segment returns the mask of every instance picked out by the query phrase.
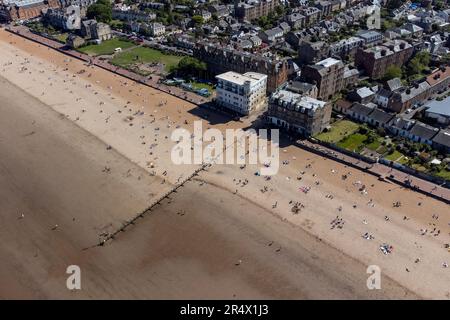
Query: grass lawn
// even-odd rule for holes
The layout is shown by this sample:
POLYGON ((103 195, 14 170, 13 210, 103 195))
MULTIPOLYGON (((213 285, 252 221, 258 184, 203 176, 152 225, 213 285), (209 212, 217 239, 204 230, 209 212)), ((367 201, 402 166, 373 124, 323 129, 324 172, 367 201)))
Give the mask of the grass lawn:
POLYGON ((113 39, 107 40, 98 45, 94 44, 79 48, 78 50, 82 52, 93 56, 104 55, 108 55, 113 54, 115 49, 121 47, 119 48, 126 49, 134 46, 136 45, 132 42, 115 38, 113 39))
POLYGON ((359 126, 358 124, 348 120, 342 120, 334 123, 331 128, 330 131, 321 133, 315 137, 319 140, 332 143, 336 143, 358 130, 359 126))
POLYGON ((389 149, 385 146, 381 145, 378 149, 377 147, 376 153, 377 152, 382 155, 386 153, 388 150, 389 149))
POLYGON ((364 141, 367 139, 367 136, 359 133, 355 133, 345 138, 341 141, 336 144, 340 147, 344 148, 350 151, 354 151, 358 149, 363 146, 364 141))
POLYGON ((380 139, 377 139, 371 143, 365 146, 369 149, 373 151, 377 151, 377 149, 381 146, 381 142, 380 139))
POLYGON ((214 88, 213 86, 206 83, 192 82, 190 82, 194 89, 201 89, 205 88, 208 89, 211 94, 214 90, 214 88))
POLYGON ((439 177, 443 178, 450 181, 450 171, 446 169, 442 169, 442 170, 436 173, 435 175, 439 177))
POLYGON ((131 65, 135 63, 146 63, 159 62, 164 64, 166 72, 170 71, 172 66, 176 66, 182 58, 181 56, 169 55, 157 50, 150 48, 142 47, 138 47, 131 50, 117 55, 113 58, 111 62, 112 64, 127 68, 131 65))
POLYGON ((60 34, 54 35, 54 38, 64 43, 65 43, 68 37, 68 33, 62 33, 64 34, 60 34))
POLYGON ((386 156, 385 159, 392 161, 396 161, 398 159, 403 156, 403 154, 396 150, 393 150, 395 151, 391 154, 386 156))
POLYGON ((409 158, 405 156, 403 156, 403 157, 397 160, 397 162, 403 165, 407 165, 409 158))
POLYGON ((427 172, 427 168, 423 166, 420 164, 418 164, 414 163, 411 167, 416 170, 422 172, 427 172))

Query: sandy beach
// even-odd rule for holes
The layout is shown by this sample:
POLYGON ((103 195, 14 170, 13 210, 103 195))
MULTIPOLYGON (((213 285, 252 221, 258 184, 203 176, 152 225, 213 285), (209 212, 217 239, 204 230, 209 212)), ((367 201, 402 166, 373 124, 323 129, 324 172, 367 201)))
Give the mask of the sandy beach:
POLYGON ((375 177, 292 146, 281 147, 280 172, 269 180, 254 174, 260 169, 255 166, 215 165, 195 178, 125 231, 102 247, 95 247, 103 235, 113 231, 196 169, 198 165, 172 165, 169 152, 176 143, 170 140, 171 131, 179 126, 190 129, 193 121, 203 118, 204 127, 225 128, 247 127, 248 122, 234 122, 179 99, 70 58, 47 48, 0 30, 0 133, 0 197, 3 203, 0 228, 0 253, 7 263, 0 264, 0 281, 8 285, 0 287, 0 298, 279 298, 291 299, 312 298, 417 298, 450 299, 450 269, 443 266, 450 261, 450 254, 444 245, 450 243, 450 211, 448 205, 395 184, 379 181, 375 177), (66 266, 77 263, 83 271, 83 290, 71 292, 65 288, 66 266), (367 290, 367 265, 378 265, 382 272, 382 290, 367 290), (393 245, 393 252, 386 255, 379 249, 382 244, 393 245), (399 200, 402 206, 392 207, 399 200))

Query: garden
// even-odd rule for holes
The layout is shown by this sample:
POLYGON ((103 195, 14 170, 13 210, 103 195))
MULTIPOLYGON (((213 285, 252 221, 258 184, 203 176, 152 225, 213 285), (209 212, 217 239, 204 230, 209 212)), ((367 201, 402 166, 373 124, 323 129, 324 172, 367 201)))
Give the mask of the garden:
POLYGON ((447 155, 440 153, 428 145, 415 142, 403 137, 391 137, 382 129, 375 129, 363 124, 359 124, 345 119, 334 122, 329 130, 321 133, 315 136, 316 139, 325 142, 331 143, 346 150, 366 156, 383 158, 412 168, 419 171, 450 180, 450 173, 447 155))

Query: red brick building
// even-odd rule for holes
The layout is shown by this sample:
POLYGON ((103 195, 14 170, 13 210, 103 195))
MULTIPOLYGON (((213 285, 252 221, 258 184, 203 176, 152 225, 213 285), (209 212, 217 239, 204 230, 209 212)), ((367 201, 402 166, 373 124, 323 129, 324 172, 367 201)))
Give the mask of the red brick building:
POLYGON ((431 87, 430 92, 432 94, 443 92, 450 89, 450 66, 448 66, 440 69, 438 69, 434 71, 428 76, 426 80, 430 86, 431 87))
POLYGON ((49 8, 59 8, 61 3, 57 0, 0 0, 0 20, 7 21, 30 20, 38 17, 42 15, 42 10, 49 8))
POLYGON ((263 16, 267 16, 271 12, 275 10, 278 5, 280 5, 280 0, 248 0, 241 2, 238 0, 236 0, 234 4, 235 8, 235 14, 239 21, 252 21, 259 18, 263 16))
POLYGON ((373 47, 365 49, 359 48, 356 54, 355 61, 357 67, 364 69, 368 76, 373 79, 379 79, 383 77, 390 66, 395 66, 402 67, 411 57, 415 49, 407 42, 403 40, 395 40, 393 41, 384 43, 383 45, 373 47))
POLYGON ((280 86, 286 82, 288 77, 288 64, 286 59, 270 58, 259 55, 241 51, 230 48, 212 44, 204 43, 198 43, 194 50, 194 57, 206 63, 208 68, 206 76, 212 78, 219 74, 229 71, 234 71, 240 73, 255 72, 264 74, 268 76, 267 83, 267 90, 269 93, 273 92, 280 86))

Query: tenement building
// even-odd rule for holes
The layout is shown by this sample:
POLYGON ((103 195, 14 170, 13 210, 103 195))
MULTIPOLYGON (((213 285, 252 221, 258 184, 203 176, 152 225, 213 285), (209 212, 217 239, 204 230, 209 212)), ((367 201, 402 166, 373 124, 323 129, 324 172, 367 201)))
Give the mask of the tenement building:
POLYGON ((207 65, 207 77, 213 78, 218 74, 230 71, 234 71, 238 73, 255 72, 267 75, 267 90, 269 93, 273 92, 280 86, 286 82, 288 77, 288 64, 286 59, 271 58, 236 50, 235 49, 212 44, 198 43, 194 50, 194 57, 206 63, 207 65))
POLYGON ((216 76, 217 81, 216 94, 216 103, 221 106, 243 115, 248 115, 251 113, 265 108, 267 102, 266 97, 267 75, 252 72, 248 72, 244 74, 241 74, 231 71, 224 73, 216 76))
POLYGON ((366 74, 373 79, 379 79, 383 77, 390 66, 395 66, 402 67, 411 57, 415 49, 407 42, 403 40, 395 40, 390 42, 387 42, 381 45, 365 49, 361 48, 357 51, 355 59, 356 66, 365 70, 366 74))
POLYGON ((302 68, 301 79, 306 82, 311 83, 316 85, 318 89, 318 99, 330 100, 335 94, 343 89, 344 85, 344 80, 345 66, 342 61, 332 58, 328 58, 313 65, 307 65, 302 68))
POLYGON ((44 10, 43 20, 58 29, 65 30, 77 30, 81 29, 81 19, 80 6, 71 5, 62 9, 50 9, 44 10))
POLYGON ((247 0, 240 2, 239 0, 235 0, 235 14, 239 21, 252 21, 259 18, 263 16, 267 16, 270 12, 274 11, 277 6, 280 5, 280 0, 247 0))
POLYGON ((319 100, 286 90, 279 90, 270 96, 267 117, 268 122, 282 128, 299 133, 305 136, 311 136, 321 132, 329 126, 332 109, 331 103, 319 100))

